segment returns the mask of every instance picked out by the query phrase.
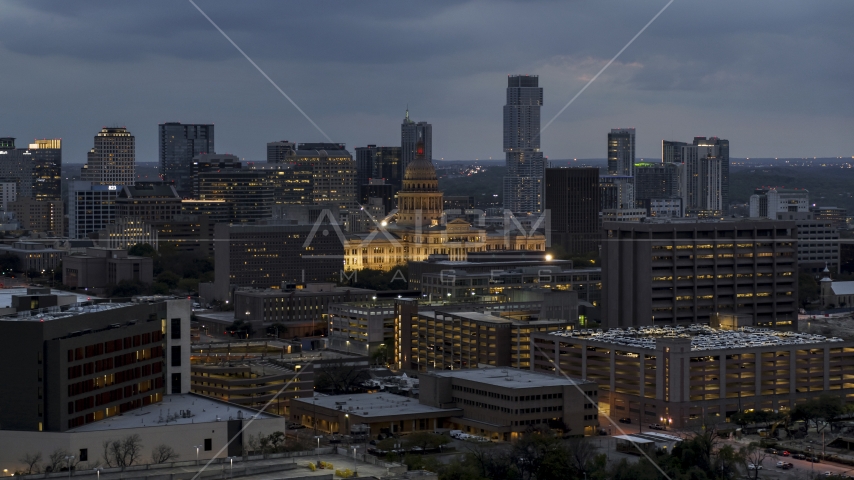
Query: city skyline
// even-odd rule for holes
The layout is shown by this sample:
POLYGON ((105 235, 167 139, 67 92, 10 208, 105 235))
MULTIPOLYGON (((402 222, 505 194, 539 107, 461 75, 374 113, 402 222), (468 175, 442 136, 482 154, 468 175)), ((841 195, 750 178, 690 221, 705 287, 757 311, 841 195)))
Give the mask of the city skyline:
MULTIPOLYGON (((323 9, 331 37, 323 42, 292 40, 312 37, 301 33, 324 6, 293 4, 241 9, 210 0, 199 5, 335 140, 353 148, 370 144, 397 146, 399 121, 408 104, 412 117, 435 125, 434 159, 500 159, 503 84, 508 73, 535 73, 548 94, 542 116, 552 118, 661 6, 633 4, 617 10, 597 5, 510 2, 493 6, 486 15, 472 2, 441 2, 426 12, 413 6, 374 4, 323 9), (506 26, 524 13, 539 23, 542 34, 529 38, 503 38, 506 26), (294 20, 286 36, 270 19, 279 17, 271 9, 280 10, 294 20), (366 33, 359 26, 364 21, 374 26, 366 33)), ((713 24, 694 23, 698 5, 675 1, 543 135, 542 148, 552 159, 605 157, 601 144, 609 128, 637 127, 637 158, 658 158, 662 139, 717 135, 739 145, 732 157, 832 157, 852 154, 841 141, 852 117, 850 34, 845 23, 854 6, 836 1, 806 8, 796 6, 721 4, 716 10, 725 13, 713 24)), ((219 124, 218 151, 262 161, 267 142, 283 139, 301 142, 323 141, 322 136, 257 73, 189 4, 164 4, 159 10, 122 4, 106 12, 88 4, 16 3, 0 23, 0 53, 12 67, 2 77, 8 89, 18 92, 7 107, 11 113, 0 125, 3 136, 62 138, 64 163, 84 164, 90 132, 105 125, 122 124, 138 136, 138 162, 157 162, 157 124, 173 121, 219 124), (23 27, 38 19, 51 21, 56 26, 38 39, 19 43, 23 27), (64 76, 49 75, 47 71, 65 70, 64 76)))

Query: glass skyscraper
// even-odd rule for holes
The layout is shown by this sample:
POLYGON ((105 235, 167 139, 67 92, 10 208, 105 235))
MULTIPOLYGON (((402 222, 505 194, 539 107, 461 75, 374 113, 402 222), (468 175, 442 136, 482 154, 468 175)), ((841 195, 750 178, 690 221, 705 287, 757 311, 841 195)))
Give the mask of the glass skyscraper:
POLYGON ((410 119, 408 108, 401 126, 401 155, 402 167, 401 171, 404 172, 409 164, 416 159, 416 144, 419 138, 423 141, 423 145, 425 158, 432 161, 432 125, 426 122, 416 122, 410 119))
POLYGON ((159 157, 161 176, 166 181, 174 181, 176 189, 181 196, 188 197, 192 192, 191 175, 193 158, 204 153, 215 153, 213 124, 183 124, 176 122, 159 123, 159 157))
POLYGON ((505 154, 507 171, 504 180, 504 208, 513 212, 522 214, 542 212, 543 207, 543 186, 545 174, 545 160, 540 149, 540 110, 543 103, 543 89, 538 86, 538 75, 509 75, 505 104, 503 112, 503 146, 505 154))
POLYGON ((61 139, 36 139, 25 148, 16 148, 14 138, 8 137, 0 139, 0 181, 15 182, 16 198, 28 198, 41 201, 57 201, 61 199, 61 174, 62 160, 61 139))

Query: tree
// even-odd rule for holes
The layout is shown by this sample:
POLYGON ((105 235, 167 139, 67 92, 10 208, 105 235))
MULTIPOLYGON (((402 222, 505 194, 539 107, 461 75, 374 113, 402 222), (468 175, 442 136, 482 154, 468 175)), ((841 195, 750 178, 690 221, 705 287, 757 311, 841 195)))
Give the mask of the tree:
POLYGON ((589 473, 588 468, 597 455, 597 450, 593 443, 587 440, 578 438, 574 438, 564 443, 570 466, 577 472, 584 474, 589 473))
POLYGON ((424 450, 435 449, 447 444, 451 441, 449 437, 429 432, 416 432, 404 437, 403 442, 405 448, 410 449, 414 447, 418 447, 424 450))
POLYGON ((157 446, 152 450, 151 457, 153 463, 160 464, 166 463, 172 460, 177 460, 180 455, 175 452, 173 448, 165 444, 162 444, 157 446))
POLYGON ((169 286, 169 288, 176 288, 181 278, 179 275, 171 271, 164 271, 156 277, 157 282, 163 283, 169 286))
POLYGON ((234 333, 240 338, 248 338, 253 333, 252 324, 241 319, 237 319, 239 320, 235 320, 227 330, 234 333))
POLYGON ((180 290, 185 291, 189 294, 193 292, 197 292, 199 287, 199 280, 196 278, 183 278, 177 283, 177 288, 180 290))
POLYGON ((510 450, 478 447, 472 449, 467 456, 467 462, 476 466, 479 477, 494 480, 510 480, 518 477, 517 467, 513 460, 514 459, 510 450))
POLYGON ((739 452, 742 457, 745 464, 745 469, 749 478, 753 478, 755 480, 759 478, 759 468, 767 456, 768 455, 758 442, 752 442, 748 445, 741 448, 739 452), (747 466, 752 463, 755 467, 755 468, 751 470, 747 466))
POLYGON ((0 255, 0 268, 4 273, 11 272, 21 272, 21 262, 20 258, 16 255, 11 253, 4 253, 0 255))
POLYGON ((827 425, 831 425, 831 433, 833 430, 833 425, 840 420, 841 417, 849 413, 849 409, 838 395, 826 394, 819 397, 817 408, 823 420, 827 423, 820 429, 817 429, 819 432, 824 429, 827 425))
POLYGON ((120 281, 116 286, 109 287, 109 296, 114 297, 131 297, 145 293, 147 287, 142 283, 128 279, 120 281))
POLYGON ((818 298, 820 294, 820 289, 818 284, 812 274, 805 272, 800 272, 798 276, 798 294, 803 307, 805 307, 818 298))
POLYGON ((132 434, 120 440, 105 440, 102 445, 103 449, 103 458, 107 467, 117 467, 124 468, 132 465, 140 459, 143 446, 141 441, 141 437, 137 434, 132 434))
POLYGON ((387 344, 383 344, 378 347, 370 356, 372 364, 379 365, 387 365, 393 358, 393 348, 387 344))
POLYGON ((38 473, 40 470, 39 465, 42 460, 42 452, 37 452, 33 454, 26 454, 19 458, 19 461, 27 466, 27 468, 24 473, 27 475, 38 473))
POLYGON ((65 458, 71 455, 69 452, 62 448, 58 448, 49 455, 45 468, 45 472, 57 472, 70 466, 72 467, 77 464, 72 462, 69 466, 68 462, 65 458))
POLYGON ((818 421, 822 414, 818 402, 813 400, 809 400, 804 402, 796 403, 790 412, 790 416, 793 421, 803 420, 808 431, 809 429, 811 421, 818 430, 818 421))
POLYGON ((714 464, 714 471, 716 476, 720 473, 719 477, 723 480, 728 480, 738 478, 739 474, 740 466, 744 464, 744 460, 741 454, 734 449, 731 445, 723 445, 717 452, 714 464))
POLYGON ((128 254, 134 256, 150 257, 154 257, 158 254, 151 245, 147 243, 143 243, 141 244, 136 244, 132 246, 128 249, 128 254))
POLYGON ((352 361, 342 360, 337 360, 322 364, 315 364, 315 383, 319 390, 330 390, 336 394, 347 393, 351 392, 367 380, 369 379, 369 374, 365 367, 352 361))
POLYGON ((277 322, 265 328, 268 335, 276 336, 276 338, 280 338, 286 335, 288 331, 288 327, 284 323, 280 322, 277 322))

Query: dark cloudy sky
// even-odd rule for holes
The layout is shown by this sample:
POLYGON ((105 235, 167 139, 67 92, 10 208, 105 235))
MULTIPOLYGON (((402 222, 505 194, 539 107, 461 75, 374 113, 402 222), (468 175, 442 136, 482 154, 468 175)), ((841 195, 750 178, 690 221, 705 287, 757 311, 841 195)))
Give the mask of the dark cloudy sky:
MULTIPOLYGON (((351 147, 369 144, 399 145, 399 126, 407 103, 414 119, 432 122, 435 159, 502 158, 502 110, 508 73, 538 74, 545 90, 544 125, 667 1, 582 1, 287 1, 265 2, 198 0, 198 5, 302 107, 330 137, 351 147)), ((733 157, 851 156, 854 119, 854 3, 849 0, 806 1, 677 0, 543 134, 543 150, 551 159, 604 157, 606 132, 613 127, 636 127, 638 156, 660 156, 661 139, 687 140, 696 135, 730 138, 733 157)), ((187 1, 5 1, 0 9, 0 82, 3 91, 0 136, 63 138, 65 162, 83 162, 96 130, 105 125, 126 125, 137 137, 137 161, 157 161, 157 123, 168 121, 215 123, 217 151, 263 160, 268 140, 321 141, 322 137, 187 1)))

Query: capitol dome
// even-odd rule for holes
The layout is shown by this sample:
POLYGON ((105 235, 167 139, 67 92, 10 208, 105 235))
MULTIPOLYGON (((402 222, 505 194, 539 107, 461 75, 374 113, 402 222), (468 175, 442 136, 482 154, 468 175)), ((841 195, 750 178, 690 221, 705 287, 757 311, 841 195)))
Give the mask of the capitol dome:
POLYGON ((430 159, 425 158, 423 143, 419 142, 416 148, 416 158, 407 167, 404 173, 402 191, 419 192, 433 192, 438 191, 438 181, 435 169, 430 159))

